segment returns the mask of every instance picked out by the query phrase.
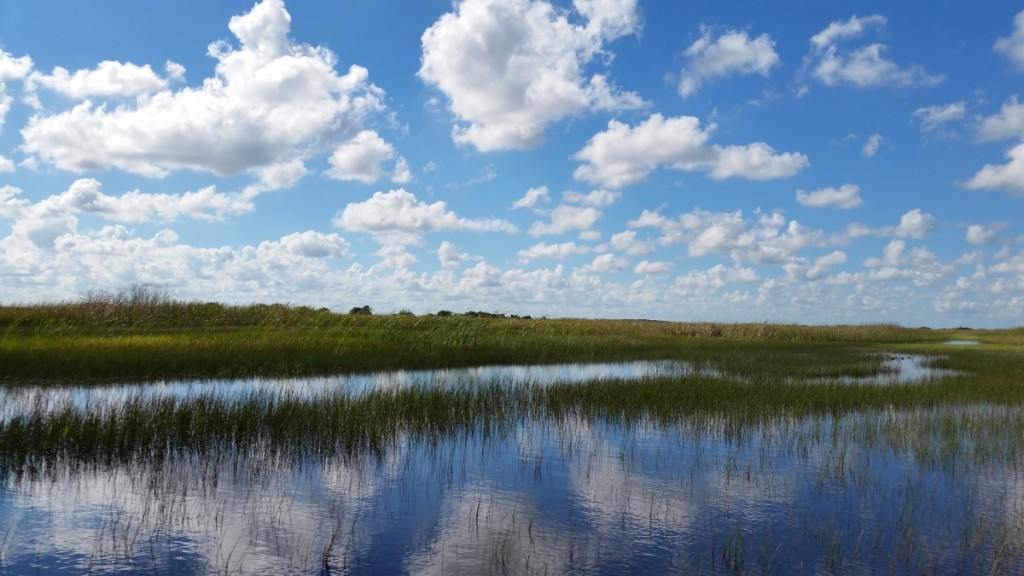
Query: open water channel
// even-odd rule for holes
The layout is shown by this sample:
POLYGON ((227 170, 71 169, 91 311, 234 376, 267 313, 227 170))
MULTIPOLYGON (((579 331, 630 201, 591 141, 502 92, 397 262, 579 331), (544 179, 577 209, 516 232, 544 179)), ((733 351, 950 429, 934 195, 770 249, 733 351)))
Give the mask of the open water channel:
MULTIPOLYGON (((560 418, 524 417, 501 430, 473 431, 439 438, 400 437, 388 450, 371 454, 311 454, 298 460, 255 448, 101 464, 52 463, 31 472, 7 470, 0 474, 0 574, 530 574, 721 573, 764 574, 1015 574, 1024 572, 1024 480, 1016 440, 995 437, 1024 421, 1020 408, 972 405, 948 409, 884 410, 831 416, 775 417, 741 427, 715 416, 683 418, 673 422, 611 421, 569 413, 560 418)), ((356 395, 375 389, 420 385, 466 386, 646 378, 655 375, 719 374, 714 367, 671 362, 636 362, 621 364, 503 367, 280 380, 158 383, 133 386, 0 389, 0 420, 71 404, 95 411, 111 410, 129 399, 204 395, 245 397, 249 393, 314 395, 342 387, 356 395)), ((839 383, 848 385, 900 383, 944 377, 920 357, 890 357, 887 375, 839 383)))

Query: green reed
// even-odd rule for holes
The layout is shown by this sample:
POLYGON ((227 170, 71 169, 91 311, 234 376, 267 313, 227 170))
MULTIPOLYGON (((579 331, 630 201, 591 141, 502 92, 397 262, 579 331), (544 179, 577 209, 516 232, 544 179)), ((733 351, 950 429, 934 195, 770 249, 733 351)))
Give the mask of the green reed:
MULTIPOLYGON (((670 424, 694 418, 720 421, 738 435, 773 419, 799 417, 837 417, 845 414, 891 410, 944 410, 967 405, 1016 406, 1024 405, 1023 357, 996 352, 958 350, 941 361, 958 374, 935 382, 878 385, 846 384, 816 378, 840 375, 845 368, 854 375, 877 367, 877 354, 864 361, 862 351, 828 345, 791 347, 778 345, 762 351, 734 346, 722 349, 701 348, 701 353, 714 356, 717 375, 648 378, 638 381, 608 380, 548 385, 496 383, 475 387, 456 384, 444 386, 418 386, 353 395, 341 392, 326 393, 313 397, 253 393, 241 398, 206 396, 152 400, 133 398, 116 409, 97 411, 68 406, 56 411, 35 410, 0 425, 0 460, 15 468, 34 459, 124 460, 132 456, 262 446, 293 453, 384 452, 404 435, 435 440, 481 429, 504 430, 525 418, 555 419, 576 418, 632 424, 643 422, 670 424)), ((990 431, 994 436, 1015 438, 1016 424, 1008 424, 1002 433, 996 425, 981 428, 949 419, 940 430, 953 437, 962 430, 990 431)), ((992 453, 1008 451, 993 443, 992 453)))
MULTIPOLYGON (((804 364, 805 376, 855 372, 852 363, 859 363, 862 374, 875 369, 870 360, 852 360, 841 348, 850 345, 930 348, 960 333, 882 325, 816 327, 802 325, 683 323, 632 320, 532 319, 486 315, 337 314, 329 310, 298 306, 256 304, 241 306, 144 298, 112 297, 57 304, 0 307, 0 380, 11 386, 24 381, 110 379, 132 380, 259 375, 304 375, 403 368, 430 368, 509 363, 542 363, 667 358, 716 360, 724 355, 734 371, 792 371, 791 357, 801 346, 815 344, 814 355, 826 354, 828 344, 838 348, 827 362, 804 364)), ((1024 331, 975 332, 969 336, 987 341, 985 347, 1012 350, 1024 341, 1024 331)))

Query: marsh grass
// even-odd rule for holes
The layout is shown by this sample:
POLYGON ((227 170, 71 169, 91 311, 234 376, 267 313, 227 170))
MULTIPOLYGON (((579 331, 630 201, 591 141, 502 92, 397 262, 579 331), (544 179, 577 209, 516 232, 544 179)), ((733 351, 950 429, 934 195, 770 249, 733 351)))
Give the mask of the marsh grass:
MULTIPOLYGON (((0 424, 0 467, 13 471, 38 461, 123 462, 139 455, 158 458, 174 454, 265 447, 298 457, 327 454, 386 453, 401 436, 438 442, 477 430, 499 433, 526 419, 559 420, 574 418, 634 425, 645 421, 668 427, 688 419, 721 421, 736 438, 776 419, 808 417, 836 418, 845 414, 891 410, 949 410, 962 405, 1024 406, 1023 358, 999 352, 960 351, 935 361, 956 372, 954 376, 922 383, 840 384, 817 377, 877 372, 880 355, 828 344, 810 348, 775 345, 754 350, 743 347, 690 349, 688 353, 712 362, 711 366, 729 366, 729 371, 681 377, 647 377, 640 380, 604 379, 581 383, 536 384, 495 382, 470 386, 458 382, 375 390, 359 395, 338 391, 310 395, 255 392, 238 397, 200 395, 158 399, 132 398, 117 407, 103 410, 67 405, 56 410, 40 406, 0 424)), ((945 429, 951 435, 972 427, 956 422, 945 429)), ((1004 433, 1014 436, 1017 424, 1007 424, 1004 433)))
MULTIPOLYGON (((876 369, 868 359, 850 357, 848 345, 933 347, 952 337, 947 332, 882 325, 824 327, 769 324, 676 323, 633 320, 530 319, 485 315, 338 314, 324 308, 255 304, 243 306, 177 301, 143 292, 141 296, 111 295, 67 303, 0 307, 0 380, 9 385, 33 381, 133 380, 307 375, 406 368, 437 368, 492 364, 545 363, 647 359, 715 359, 728 355, 731 370, 751 372, 786 370, 795 377, 863 373, 876 369), (793 355, 809 344, 815 356, 829 355, 822 362, 800 364, 803 374, 792 374, 793 355)), ((992 346, 1010 350, 1024 341, 1024 331, 986 335, 992 346)))
MULTIPOLYGON (((422 470, 436 470, 444 487, 481 473, 466 466, 525 434, 562 438, 556 452, 520 454, 518 471, 498 456, 498 474, 540 481, 553 465, 576 469, 620 515, 607 518, 622 532, 595 533, 577 525, 571 509, 562 523, 545 523, 545 511, 519 510, 519 495, 505 501, 488 487, 458 526, 476 526, 472 547, 456 539, 460 553, 479 548, 482 570, 507 571, 530 552, 577 567, 618 566, 636 572, 635 549, 616 549, 600 557, 615 534, 653 542, 679 528, 680 515, 703 497, 701 475, 714 470, 723 509, 710 512, 691 535, 695 547, 674 552, 680 573, 775 573, 787 560, 811 558, 806 570, 824 573, 953 573, 958 566, 979 573, 1018 573, 1024 565, 1019 508, 1004 516, 976 513, 979 474, 991 476, 997 510, 1011 503, 1024 455, 1024 329, 998 331, 909 329, 891 325, 821 327, 771 324, 668 323, 637 320, 524 319, 485 315, 337 314, 325 309, 277 305, 232 306, 174 301, 159 289, 92 294, 80 303, 0 307, 0 386, 82 384, 107 381, 322 374, 393 369, 675 358, 709 370, 688 376, 554 383, 441 383, 349 393, 254 393, 152 398, 141 395, 107 408, 41 405, 0 422, 0 485, 9 493, 75 485, 78 477, 145 479, 139 498, 153 517, 104 516, 96 537, 115 569, 129 565, 146 544, 139 541, 139 523, 153 522, 150 550, 170 548, 168 525, 206 523, 225 533, 231 513, 260 537, 241 544, 220 539, 210 572, 243 572, 246 547, 270 547, 290 529, 289 507, 296 501, 293 473, 341 461, 356 480, 341 492, 371 493, 361 482, 403 453, 426 452, 403 463, 409 500, 422 492, 422 470), (758 527, 730 506, 761 494, 783 493, 795 484, 831 507, 848 498, 877 513, 854 521, 831 509, 807 520, 807 511, 784 503, 776 526, 758 527), (954 375, 920 383, 852 384, 844 378, 879 374, 889 354, 924 354, 954 375), (646 467, 675 471, 661 484, 646 467), (893 466, 908 471, 899 485, 891 485, 893 466), (978 340, 979 346, 948 347, 948 340, 978 340), (645 437, 669 436, 651 453, 645 437), (192 497, 197 490, 210 497, 198 508, 192 497), (639 521, 647 536, 626 529, 639 521), (546 557, 543 546, 558 541, 546 557)), ((322 541, 284 538, 285 566, 311 566, 327 573, 349 567, 358 522, 378 523, 394 511, 387 506, 361 513, 331 507, 322 541)), ((13 528, 0 535, 0 573, 20 560, 13 528)))

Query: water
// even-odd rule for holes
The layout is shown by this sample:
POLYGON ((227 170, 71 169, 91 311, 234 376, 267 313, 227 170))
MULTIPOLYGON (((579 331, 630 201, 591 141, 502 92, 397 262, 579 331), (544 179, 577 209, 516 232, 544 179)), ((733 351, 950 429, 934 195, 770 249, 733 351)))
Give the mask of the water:
MULTIPOLYGON (((6 422, 17 415, 39 410, 44 412, 58 410, 70 405, 98 412, 113 410, 131 400, 155 401, 166 398, 184 399, 205 396, 221 398, 242 398, 255 394, 268 397, 312 398, 337 391, 356 396, 375 390, 385 390, 419 386, 478 387, 496 382, 511 385, 531 384, 544 386, 558 382, 577 383, 608 379, 636 380, 653 377, 679 377, 696 375, 727 377, 729 371, 722 367, 671 360, 607 363, 532 365, 503 365, 435 370, 403 370, 363 374, 346 374, 320 377, 169 381, 101 386, 32 386, 0 387, 0 422, 6 422)), ((848 376, 821 380, 825 383, 874 385, 923 382, 952 375, 952 371, 931 367, 927 355, 886 355, 881 373, 868 376, 848 376)))
POLYGON ((949 340, 944 343, 948 345, 961 346, 965 346, 980 345, 981 343, 980 341, 972 340, 949 340))
MULTIPOLYGON (((741 424, 724 416, 689 416, 672 422, 614 421, 573 413, 560 418, 527 417, 499 430, 473 431, 426 439, 405 435, 378 454, 281 456, 259 447, 242 450, 226 447, 210 455, 180 454, 164 460, 142 457, 132 462, 86 465, 63 462, 48 468, 0 477, 0 574, 408 574, 680 573, 1016 574, 1024 570, 1024 485, 1017 439, 1024 428, 1024 410, 1014 407, 976 405, 942 409, 880 410, 834 416, 779 417, 741 424)), ((692 366, 634 362, 626 366, 579 368, 590 373, 643 376, 646 371, 694 370, 692 366)), ((243 381, 255 386, 306 386, 317 391, 348 379, 317 379, 310 381, 243 381)), ((518 368, 532 383, 547 369, 560 381, 574 376, 572 367, 518 368)), ((75 402, 113 402, 110 392, 70 393, 75 402)), ((408 379, 373 375, 373 386, 408 385, 408 379)), ((507 381, 505 368, 467 372, 507 381)), ((189 395, 199 384, 181 384, 189 395)))

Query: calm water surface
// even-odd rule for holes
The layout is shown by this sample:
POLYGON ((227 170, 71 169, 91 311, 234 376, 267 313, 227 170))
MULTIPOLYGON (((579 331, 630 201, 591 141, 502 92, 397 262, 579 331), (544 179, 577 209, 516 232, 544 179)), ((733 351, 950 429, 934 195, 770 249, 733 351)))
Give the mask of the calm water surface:
MULTIPOLYGON (((942 410, 876 411, 837 416, 775 418, 741 425, 723 417, 690 417, 667 423, 647 421, 615 422, 576 414, 558 418, 525 418, 504 428, 431 439, 401 437, 385 452, 373 455, 280 457, 258 448, 104 465, 61 464, 46 470, 0 476, 0 574, 285 574, 677 573, 808 574, 1018 574, 1024 570, 1024 482, 1016 440, 1006 432, 1021 429, 1024 416, 1019 408, 977 405, 942 410)), ((550 371, 559 380, 643 376, 648 373, 691 373, 695 367, 666 362, 600 366, 495 368, 438 372, 436 381, 448 385, 523 377, 542 384, 550 371)), ((228 393, 199 383, 171 383, 150 387, 54 391, 67 396, 46 400, 44 390, 5 393, 3 409, 7 419, 30 404, 56 406, 66 401, 111 406, 118 395, 228 393)), ((409 373, 296 381, 247 381, 212 385, 315 391, 350 385, 355 391, 433 381, 428 373, 409 373)))

